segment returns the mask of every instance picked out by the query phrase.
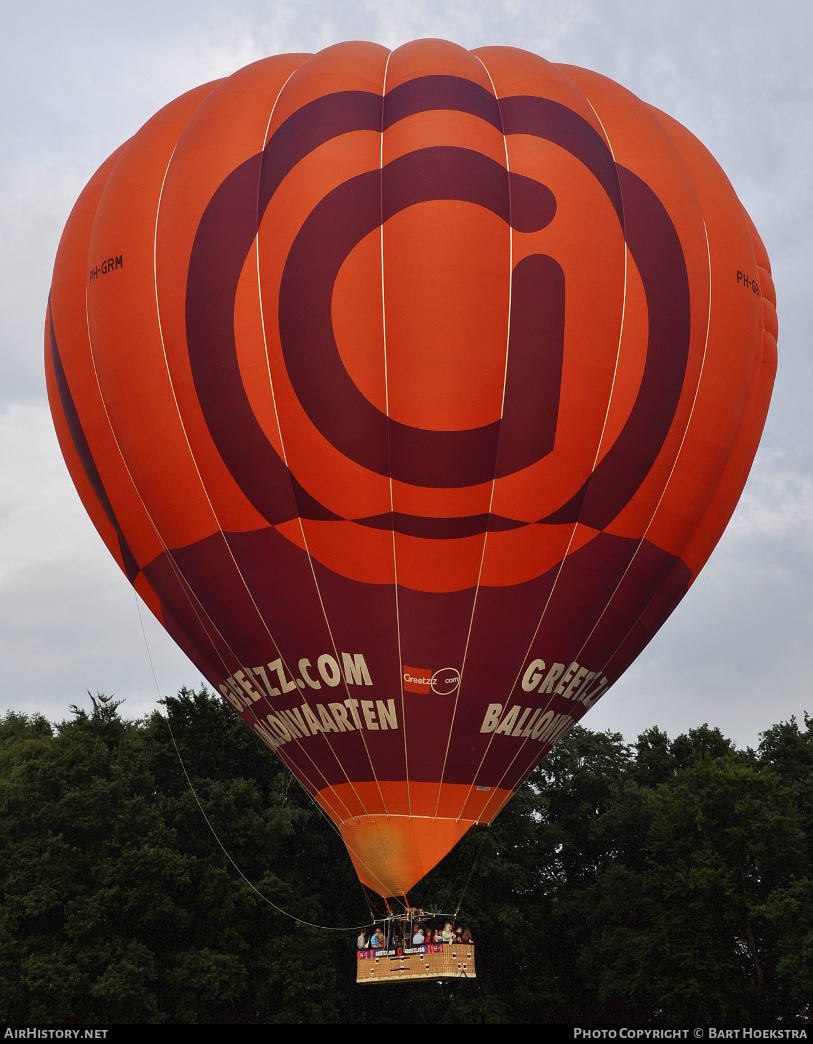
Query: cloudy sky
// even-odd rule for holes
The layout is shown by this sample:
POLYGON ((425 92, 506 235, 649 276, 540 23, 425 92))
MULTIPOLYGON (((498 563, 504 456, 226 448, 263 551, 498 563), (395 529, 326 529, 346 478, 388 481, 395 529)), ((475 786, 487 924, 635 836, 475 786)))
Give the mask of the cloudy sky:
POLYGON ((71 204, 100 162, 166 102, 187 90, 268 54, 315 50, 344 39, 371 39, 392 48, 417 37, 440 36, 470 47, 499 43, 524 47, 554 61, 585 66, 608 75, 686 124, 717 156, 761 234, 770 255, 778 297, 780 366, 771 411, 749 483, 729 529, 693 589, 644 654, 584 721, 589 727, 620 729, 629 740, 654 723, 673 735, 708 721, 743 746, 757 744, 761 729, 812 709, 813 635, 813 354, 810 350, 813 231, 813 10, 795 0, 568 0, 404 0, 400 3, 312 0, 129 0, 4 0, 0 17, 0 77, 4 80, 0 113, 0 664, 0 714, 11 709, 63 719, 72 703, 88 706, 87 691, 115 693, 131 717, 148 713, 161 693, 200 683, 200 675, 142 607, 90 524, 68 477, 50 423, 42 365, 42 327, 54 256, 71 204))

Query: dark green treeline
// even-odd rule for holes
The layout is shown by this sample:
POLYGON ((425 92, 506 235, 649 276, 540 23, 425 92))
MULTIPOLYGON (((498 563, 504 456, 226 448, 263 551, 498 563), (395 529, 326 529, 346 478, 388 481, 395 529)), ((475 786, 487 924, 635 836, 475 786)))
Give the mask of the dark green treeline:
MULTIPOLYGON (((793 1022, 810 1020, 813 994, 813 719, 776 725, 765 733, 757 751, 738 751, 718 731, 704 726, 674 740, 652 728, 631 747, 615 735, 574 728, 489 829, 474 829, 410 897, 413 904, 459 911, 477 941, 477 981, 356 987, 354 931, 319 931, 276 912, 238 875, 205 823, 160 714, 136 723, 120 717, 114 700, 100 696, 60 725, 11 712, 0 721, 0 1021, 25 1023, 411 1023, 793 1022)), ((216 697, 185 689, 165 704, 189 776, 223 847, 262 894, 305 921, 351 927, 370 922, 370 911, 340 839, 284 768, 216 697)))

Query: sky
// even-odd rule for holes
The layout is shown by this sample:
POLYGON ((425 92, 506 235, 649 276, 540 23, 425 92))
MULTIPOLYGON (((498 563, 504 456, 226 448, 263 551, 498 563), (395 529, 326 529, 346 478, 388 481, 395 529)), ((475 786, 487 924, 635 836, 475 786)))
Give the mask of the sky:
POLYGON ((620 731, 628 741, 655 724, 673 736, 708 722, 742 747, 755 746, 765 728, 813 710, 809 679, 813 676, 813 353, 809 349, 813 260, 813 87, 813 8, 793 0, 628 0, 416 0, 399 3, 313 0, 172 1, 4 0, 0 17, 0 444, 0 711, 40 712, 54 722, 68 717, 70 704, 89 707, 89 693, 115 694, 125 715, 139 718, 155 709, 159 697, 203 680, 136 597, 86 516, 62 460, 49 416, 43 368, 43 323, 55 252, 73 202, 100 163, 164 104, 197 84, 225 75, 268 54, 317 50, 341 40, 368 39, 392 48, 418 37, 443 37, 470 48, 495 44, 524 47, 552 61, 597 69, 676 118, 706 144, 728 175, 768 249, 778 295, 779 371, 764 436, 741 502, 722 540, 688 595, 639 659, 582 722, 588 727, 620 731))

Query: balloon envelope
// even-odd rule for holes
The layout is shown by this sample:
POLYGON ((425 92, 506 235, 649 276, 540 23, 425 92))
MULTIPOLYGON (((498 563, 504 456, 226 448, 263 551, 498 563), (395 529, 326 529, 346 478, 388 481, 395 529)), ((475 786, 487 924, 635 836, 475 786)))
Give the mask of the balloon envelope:
POLYGON ((488 823, 552 746, 610 687, 668 617, 714 548, 741 493, 764 423, 776 367, 776 303, 765 249, 725 176, 704 147, 680 125, 599 74, 499 46, 472 51, 426 39, 395 49, 360 42, 267 59, 185 94, 164 108, 100 167, 68 219, 56 261, 46 324, 46 366, 52 414, 68 468, 95 526, 135 589, 212 685, 279 756, 339 827, 362 881, 385 896, 407 892, 475 822, 488 823))

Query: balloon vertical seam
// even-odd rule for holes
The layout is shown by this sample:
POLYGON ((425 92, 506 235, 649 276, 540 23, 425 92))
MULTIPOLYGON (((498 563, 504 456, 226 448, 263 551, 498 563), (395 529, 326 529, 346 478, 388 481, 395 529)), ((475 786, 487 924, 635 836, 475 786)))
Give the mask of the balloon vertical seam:
MULTIPOLYGON (((297 69, 294 69, 289 75, 278 91, 270 112, 263 137, 263 143, 257 177, 257 195, 256 223, 257 229, 254 241, 258 286, 258 306, 270 389, 282 454, 282 459, 292 480, 287 458, 271 371, 262 295, 259 242, 260 234, 260 192, 262 171, 268 148, 273 140, 273 134, 269 140, 268 135, 276 108, 284 91, 297 69)), ((313 581, 334 651, 338 659, 338 654, 315 573, 301 514, 297 518, 313 581)), ((322 737, 342 770, 346 779, 365 814, 370 815, 362 798, 353 782, 349 777, 326 734, 322 732, 322 737)), ((345 810, 349 818, 352 818, 349 808, 339 795, 332 784, 323 776, 327 787, 334 795, 345 810)), ((313 765, 319 771, 311 755, 307 752, 298 738, 294 737, 297 746, 313 765)), ((253 596, 249 592, 259 616, 270 636, 270 632, 253 596)), ((362 733, 362 738, 373 775, 375 770, 362 733)), ((296 503, 296 491, 291 480, 292 493, 296 503)), ((283 662, 287 666, 285 659, 277 645, 277 649, 283 662)), ((292 678, 297 676, 288 668, 292 678)))
MULTIPOLYGON (((472 607, 460 671, 459 683, 455 693, 455 699, 440 778, 435 813, 437 817, 442 789, 460 696, 464 681, 465 669, 480 587, 488 538, 489 526, 495 493, 499 455, 500 437, 498 436, 494 457, 494 472, 492 476, 488 510, 472 607)), ((505 398, 508 370, 508 357, 510 349, 511 315, 513 280, 513 218, 511 183, 511 172, 507 140, 498 93, 491 74, 482 58, 478 55, 473 55, 480 63, 489 79, 500 117, 500 128, 502 136, 506 170, 508 206, 509 263, 508 301, 506 339, 500 414, 501 421, 504 414, 505 398)), ((474 784, 473 781, 461 805, 460 811, 456 818, 460 820, 474 784)))
MULTIPOLYGON (((708 263, 708 289, 707 320, 703 354, 700 369, 696 381, 692 403, 685 425, 681 440, 670 469, 669 475, 644 531, 632 556, 602 611, 574 659, 579 659, 596 629, 604 618, 621 586, 645 543, 646 535, 651 527, 666 493, 677 466, 688 432, 699 394, 708 346, 711 316, 712 282, 711 254, 706 224, 703 218, 703 223, 708 263)), ((645 612, 651 600, 629 627, 600 669, 599 674, 603 673, 645 612)), ((502 782, 528 742, 527 738, 519 747, 514 758, 503 775, 502 782)), ((547 706, 554 701, 551 693, 551 699, 547 706)), ((503 801, 500 808, 506 803, 503 801)))
MULTIPOLYGON (((382 84, 381 107, 381 122, 379 156, 379 185, 380 209, 379 232, 382 316, 382 336, 384 376, 385 407, 387 418, 388 481, 391 513, 395 518, 391 454, 388 359, 387 351, 386 310, 384 264, 384 244, 383 163, 385 126, 384 111, 386 99, 386 85, 390 61, 393 52, 389 51, 385 65, 382 84)), ((411 794, 405 706, 403 670, 400 666, 403 662, 402 651, 400 606, 395 526, 392 526, 391 537, 393 563, 397 653, 399 668, 399 687, 403 727, 403 739, 408 815, 412 816, 412 799, 411 794)))
MULTIPOLYGON (((157 325, 168 384, 172 394, 182 433, 205 498, 211 510, 213 519, 237 573, 263 624, 276 651, 280 652, 275 641, 268 628, 236 560, 204 481, 188 435, 178 401, 166 352, 158 289, 157 264, 157 239, 159 219, 165 184, 177 147, 177 142, 171 153, 165 169, 157 199, 153 229, 153 283, 157 325)), ((212 640, 200 614, 189 597, 189 592, 195 593, 176 562, 174 554, 163 539, 149 512, 147 512, 159 540, 163 546, 181 587, 209 639, 214 654, 220 661, 226 674, 232 674, 216 645, 212 640)), ((229 641, 225 637, 204 608, 196 594, 195 599, 205 617, 242 670, 248 670, 249 675, 253 676, 251 669, 244 665, 229 641)), ((325 778, 311 756, 302 750, 319 776, 328 784, 325 778)), ((306 772, 302 770, 302 774, 314 791, 324 789, 315 785, 306 772)), ((257 725, 259 721, 253 705, 247 709, 257 725)), ((342 805, 341 799, 336 795, 342 805)))
MULTIPOLYGON (((611 408, 618 370, 627 304, 629 251, 626 236, 626 224, 624 217, 623 196, 615 153, 609 135, 603 122, 589 98, 574 84, 592 111, 601 128, 608 149, 612 159, 621 201, 622 232, 624 237, 624 279, 619 329, 613 375, 601 432, 598 439, 590 476, 594 473, 601 451, 602 444, 611 408)), ((522 675, 525 664, 532 650, 554 595, 577 532, 579 523, 578 519, 573 525, 568 542, 527 650, 523 658, 500 715, 501 723, 510 709, 520 705, 516 702, 512 704, 511 700, 522 675)), ((496 728, 491 734, 469 790, 469 795, 476 784, 478 774, 484 764, 497 733, 496 728)), ((500 779, 497 790, 529 741, 527 737, 519 746, 500 779)), ((539 717, 543 716, 555 701, 555 693, 551 691, 547 702, 540 709, 539 717)), ((504 798, 500 803, 496 812, 489 816, 490 821, 503 806, 508 798, 504 798)), ((485 815, 492 801, 487 801, 481 815, 485 815)), ((586 481, 589 487, 590 478, 586 481)))
MULTIPOLYGON (((207 636, 213 651, 226 671, 228 667, 203 621, 203 616, 234 657, 236 663, 240 663, 240 659, 206 610, 176 562, 175 556, 164 539, 134 480, 112 423, 107 406, 96 366, 90 329, 87 294, 86 289, 85 298, 88 344, 99 396, 115 444, 125 470, 159 542, 164 549, 167 559, 190 606, 207 636)), ((166 179, 175 151, 174 147, 165 168, 156 207, 153 242, 153 273, 156 319, 170 387, 176 404, 182 429, 186 438, 185 428, 178 406, 166 356, 160 312, 157 284, 156 258, 158 217, 166 179)), ((231 552, 212 505, 213 515, 229 550, 231 552)), ((190 455, 200 478, 200 473, 187 438, 190 455)), ((303 771, 302 774, 315 791, 319 789, 303 771)), ((314 761, 309 757, 318 774, 323 775, 314 761)), ((257 717, 251 707, 252 717, 257 717)), ((204 489, 208 501, 208 492, 204 489)))

